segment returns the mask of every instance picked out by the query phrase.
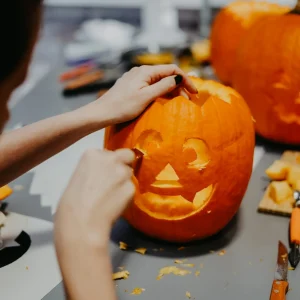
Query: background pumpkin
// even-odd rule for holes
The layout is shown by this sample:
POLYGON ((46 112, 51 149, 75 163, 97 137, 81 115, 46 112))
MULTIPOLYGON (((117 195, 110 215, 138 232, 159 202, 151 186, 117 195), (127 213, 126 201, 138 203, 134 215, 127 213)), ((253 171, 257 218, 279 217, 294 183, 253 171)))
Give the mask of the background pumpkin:
POLYGON ((272 16, 259 21, 249 30, 240 47, 237 56, 237 62, 233 82, 233 86, 243 95, 249 106, 256 121, 255 125, 258 133, 267 139, 290 144, 300 144, 300 51, 300 15, 292 14, 287 14, 280 16, 272 16))
POLYGON ((236 52, 242 38, 253 24, 262 17, 269 15, 275 15, 282 14, 288 11, 288 7, 281 6, 277 4, 268 2, 248 1, 238 1, 231 3, 222 9, 217 15, 212 25, 211 38, 211 62, 217 76, 221 81, 227 84, 231 84, 236 52))
POLYGON ((130 123, 117 125, 106 129, 105 147, 111 150, 122 148, 136 148, 143 152, 144 156, 136 177, 137 191, 134 201, 125 213, 125 217, 134 227, 148 235, 153 237, 170 241, 184 242, 206 237, 214 234, 221 230, 232 218, 238 209, 248 184, 252 169, 254 146, 254 130, 253 121, 248 107, 240 95, 232 89, 213 81, 204 81, 198 78, 191 77, 199 91, 198 95, 191 95, 191 101, 182 96, 159 98, 137 119, 130 123))

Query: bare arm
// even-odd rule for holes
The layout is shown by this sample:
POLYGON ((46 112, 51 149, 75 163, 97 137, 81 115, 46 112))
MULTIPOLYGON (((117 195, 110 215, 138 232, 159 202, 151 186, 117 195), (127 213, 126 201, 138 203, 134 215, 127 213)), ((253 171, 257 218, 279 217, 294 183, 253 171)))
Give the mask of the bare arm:
POLYGON ((0 186, 6 184, 20 176, 39 164, 68 147, 82 138, 108 125, 107 117, 107 112, 101 104, 97 104, 98 113, 96 119, 94 111, 95 104, 93 103, 74 111, 53 117, 52 117, 4 134, 0 138, 0 186))
POLYGON ((109 237, 112 223, 117 219, 134 195, 135 187, 132 181, 132 171, 131 166, 135 159, 134 153, 127 149, 120 149, 114 152, 94 150, 90 149, 84 153, 61 199, 55 218, 55 226, 54 235, 57 255, 64 281, 64 285, 69 300, 94 300, 98 299, 117 300, 112 277, 112 270, 109 252, 109 237), (79 187, 74 190, 74 186, 79 187))
POLYGON ((3 134, 0 139, 0 187, 15 179, 49 158, 58 153, 79 140, 89 134, 105 127, 113 123, 124 122, 135 118, 157 97, 169 91, 171 91, 181 82, 191 92, 197 92, 197 90, 187 76, 175 65, 134 68, 129 72, 125 73, 107 93, 98 100, 75 111, 47 119, 8 133, 3 134), (180 75, 181 81, 173 80, 180 75))
MULTIPOLYGON (((134 196, 136 187, 132 180, 132 166, 135 160, 135 154, 129 149, 119 149, 113 152, 109 151, 88 150, 82 157, 61 200, 56 214, 55 227, 55 241, 58 258, 62 272, 67 293, 70 300, 96 299, 117 300, 112 279, 112 272, 109 257, 109 238, 112 224, 122 213, 134 196)), ((197 94, 197 89, 192 82, 177 66, 171 65, 134 68, 123 75, 109 91, 102 97, 101 104, 105 103, 105 110, 109 117, 107 117, 108 123, 124 122, 135 118, 142 113, 147 106, 156 98, 174 90, 180 84, 190 93, 197 94)))
POLYGON ((100 299, 115 300, 117 299, 112 278, 112 269, 110 259, 109 251, 81 243, 71 251, 66 251, 65 255, 60 255, 60 264, 64 281, 64 285, 68 300, 79 300, 83 299, 96 300, 100 299))

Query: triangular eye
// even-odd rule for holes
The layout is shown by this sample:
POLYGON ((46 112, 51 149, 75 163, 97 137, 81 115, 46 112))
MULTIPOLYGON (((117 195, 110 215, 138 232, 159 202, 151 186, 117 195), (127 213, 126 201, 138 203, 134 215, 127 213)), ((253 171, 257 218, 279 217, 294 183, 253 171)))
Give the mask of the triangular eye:
POLYGON ((183 149, 185 160, 188 164, 189 168, 192 168, 200 170, 205 169, 210 160, 210 154, 209 149, 207 145, 203 140, 196 138, 191 138, 187 140, 186 141, 183 146, 183 149))

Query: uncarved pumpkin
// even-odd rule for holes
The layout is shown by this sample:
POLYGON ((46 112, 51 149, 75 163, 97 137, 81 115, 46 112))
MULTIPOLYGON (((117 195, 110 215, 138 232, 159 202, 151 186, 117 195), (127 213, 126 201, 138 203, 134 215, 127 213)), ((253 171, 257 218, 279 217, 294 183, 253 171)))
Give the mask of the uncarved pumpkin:
POLYGON ((232 219, 239 207, 248 184, 252 169, 254 146, 254 127, 252 117, 248 107, 240 95, 232 89, 214 81, 204 81, 198 78, 191 77, 198 90, 198 95, 190 95, 190 100, 182 96, 161 97, 155 100, 139 118, 129 123, 114 126, 107 129, 105 139, 105 148, 112 150, 123 148, 135 148, 145 153, 136 176, 137 193, 134 200, 125 213, 125 218, 136 228, 149 236, 170 241, 184 242, 202 238, 215 234, 219 231, 232 219))
POLYGON ((232 74, 235 60, 236 52, 242 38, 250 27, 259 19, 267 15, 275 15, 282 14, 288 11, 288 7, 281 6, 273 3, 261 1, 237 1, 229 4, 218 13, 212 25, 211 38, 211 62, 217 76, 221 81, 227 84, 231 84, 232 78, 232 74))
POLYGON ((237 56, 237 62, 234 75, 233 86, 243 95, 249 106, 256 121, 256 130, 261 136, 274 141, 290 144, 300 144, 300 61, 300 15, 286 14, 287 15, 269 17, 259 21, 249 30, 240 47, 237 56))

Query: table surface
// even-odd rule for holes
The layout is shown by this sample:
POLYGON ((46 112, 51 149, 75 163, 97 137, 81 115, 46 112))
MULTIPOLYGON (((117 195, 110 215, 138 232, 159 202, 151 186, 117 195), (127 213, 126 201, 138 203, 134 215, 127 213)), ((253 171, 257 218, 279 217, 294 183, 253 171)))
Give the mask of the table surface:
MULTIPOLYGON (((182 251, 177 250, 180 245, 173 245, 150 239, 135 231, 124 221, 120 220, 113 229, 111 240, 111 252, 114 271, 123 265, 130 273, 130 278, 116 282, 118 298, 123 300, 132 299, 131 291, 136 287, 145 288, 144 292, 137 297, 141 299, 186 299, 186 291, 190 292, 192 299, 219 300, 239 299, 248 300, 257 299, 261 300, 269 298, 276 263, 278 240, 283 241, 288 246, 288 218, 257 213, 257 206, 264 192, 267 182, 264 178, 264 170, 276 159, 281 155, 283 148, 260 142, 256 150, 256 162, 249 185, 241 206, 237 214, 230 224, 218 235, 206 240, 190 244, 182 251), (184 258, 195 266, 191 274, 183 277, 168 275, 157 282, 156 278, 160 269, 165 266, 175 265, 174 260, 184 258), (149 249, 144 256, 134 252, 119 250, 118 241, 123 241, 134 247, 144 247, 149 249), (221 256, 217 254, 225 248, 225 255, 221 256), (196 271, 201 271, 199 276, 194 275, 196 271), (164 251, 154 251, 162 247, 164 251)), ((103 131, 99 131, 52 158, 29 173, 16 180, 13 184, 22 184, 24 189, 13 194, 9 202, 9 210, 27 216, 33 217, 52 222, 56 206, 60 196, 80 156, 85 149, 91 147, 102 147, 103 131)), ((95 94, 69 98, 62 97, 60 87, 56 80, 60 69, 51 72, 21 101, 14 107, 8 127, 12 129, 17 123, 28 124, 50 116, 69 111, 88 103, 95 98, 95 94)), ((40 294, 39 298, 33 292, 32 296, 10 298, 14 300, 33 300, 37 299, 52 300, 60 300, 64 299, 62 283, 49 287, 40 294)), ((298 299, 300 291, 299 283, 300 269, 288 273, 291 290, 288 294, 287 299, 298 299)), ((18 281, 18 271, 3 268, 0 274, 11 275, 18 281)), ((39 274, 43 281, 52 281, 46 269, 39 274)), ((27 287, 33 291, 39 287, 32 283, 27 287)), ((45 239, 52 245, 52 238, 49 234, 45 239)), ((9 288, 14 290, 17 284, 13 283, 9 288)), ((27 276, 31 276, 29 271, 27 276)), ((56 282, 61 281, 56 278, 56 282)))

